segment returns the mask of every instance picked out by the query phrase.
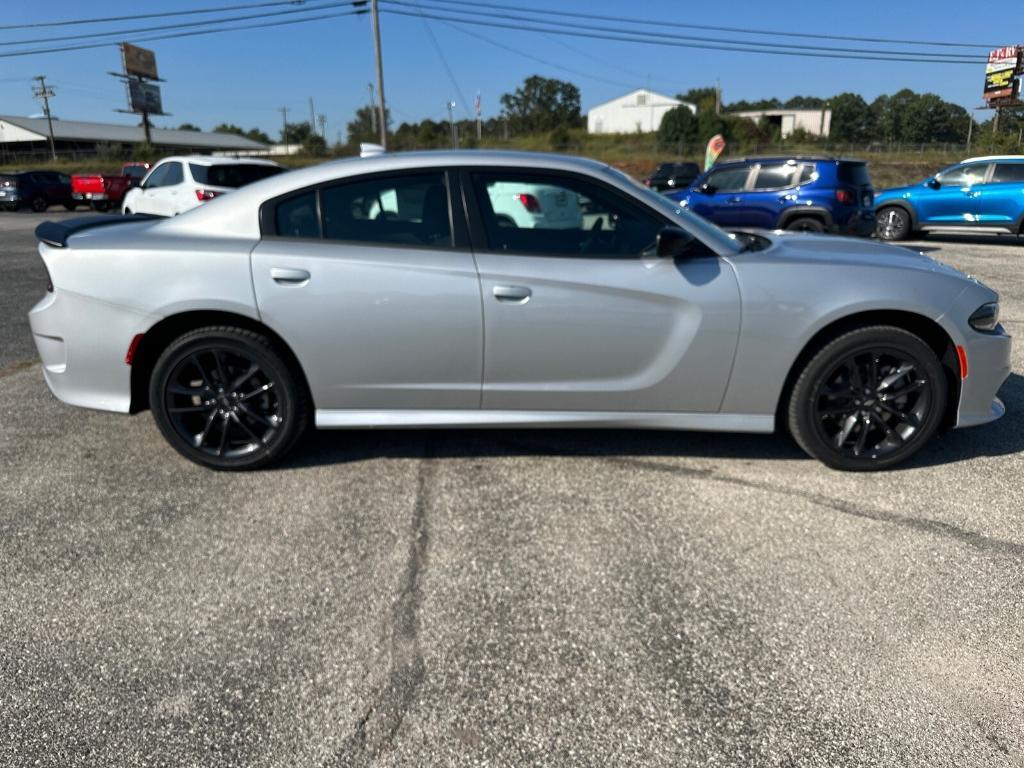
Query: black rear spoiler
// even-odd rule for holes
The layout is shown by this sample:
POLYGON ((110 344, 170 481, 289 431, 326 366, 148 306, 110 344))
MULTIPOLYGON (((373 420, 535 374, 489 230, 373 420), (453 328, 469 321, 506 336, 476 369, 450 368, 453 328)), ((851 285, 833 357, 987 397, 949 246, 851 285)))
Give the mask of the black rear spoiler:
POLYGON ((134 222, 138 222, 162 217, 146 214, 133 214, 129 215, 101 215, 80 217, 63 221, 46 221, 38 225, 35 230, 35 234, 38 240, 49 245, 62 248, 67 246, 67 241, 69 237, 80 232, 97 227, 134 222))

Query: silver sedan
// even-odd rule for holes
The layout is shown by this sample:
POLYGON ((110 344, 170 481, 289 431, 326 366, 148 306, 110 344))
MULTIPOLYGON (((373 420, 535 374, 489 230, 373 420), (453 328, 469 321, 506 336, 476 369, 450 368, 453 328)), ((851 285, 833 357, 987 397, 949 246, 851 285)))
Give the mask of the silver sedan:
POLYGON ((920 253, 883 244, 802 234, 726 233, 603 163, 555 155, 471 151, 394 154, 329 163, 263 180, 173 219, 98 217, 44 223, 36 230, 51 285, 29 315, 46 380, 57 397, 70 404, 127 413, 149 408, 170 444, 189 459, 218 469, 250 469, 281 459, 311 425, 323 428, 414 427, 625 427, 752 432, 786 429, 807 453, 836 468, 856 470, 888 468, 917 452, 939 429, 984 424, 1004 413, 996 392, 1009 373, 1010 341, 998 321, 998 294, 977 281, 920 253))

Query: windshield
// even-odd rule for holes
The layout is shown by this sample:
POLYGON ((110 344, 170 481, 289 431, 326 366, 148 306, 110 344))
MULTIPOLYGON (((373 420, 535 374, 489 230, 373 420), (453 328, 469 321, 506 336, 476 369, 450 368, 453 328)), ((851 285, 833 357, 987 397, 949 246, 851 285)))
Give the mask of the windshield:
POLYGON ((280 173, 283 169, 279 167, 259 164, 219 164, 210 166, 195 164, 189 164, 193 179, 196 183, 213 186, 232 188, 240 187, 280 173))
POLYGON ((604 170, 609 175, 621 182, 626 182, 634 192, 652 207, 670 217, 679 221, 679 226, 693 234, 719 254, 737 253, 743 250, 743 244, 710 222, 685 208, 679 206, 676 202, 644 185, 619 170, 606 166, 604 170))

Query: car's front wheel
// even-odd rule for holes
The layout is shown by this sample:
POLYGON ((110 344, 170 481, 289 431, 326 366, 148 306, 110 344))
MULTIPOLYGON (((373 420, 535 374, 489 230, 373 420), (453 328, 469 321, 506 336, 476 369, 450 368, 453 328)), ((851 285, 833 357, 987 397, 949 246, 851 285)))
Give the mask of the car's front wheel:
POLYGON ((149 398, 155 421, 168 442, 186 458, 212 468, 226 470, 245 470, 258 468, 279 460, 291 449, 308 427, 310 408, 305 388, 271 340, 259 333, 235 327, 206 327, 189 332, 172 342, 156 361, 150 381, 149 398))
POLYGON ((897 206, 889 206, 876 211, 876 234, 879 239, 890 241, 904 240, 910 236, 912 231, 910 217, 906 210, 897 206))
POLYGON ((849 331, 823 346, 804 366, 794 386, 788 409, 788 423, 791 434, 803 450, 832 468, 847 470, 880 470, 902 462, 922 448, 938 429, 945 409, 948 389, 945 371, 934 351, 919 337, 903 329, 891 326, 872 326, 849 331))

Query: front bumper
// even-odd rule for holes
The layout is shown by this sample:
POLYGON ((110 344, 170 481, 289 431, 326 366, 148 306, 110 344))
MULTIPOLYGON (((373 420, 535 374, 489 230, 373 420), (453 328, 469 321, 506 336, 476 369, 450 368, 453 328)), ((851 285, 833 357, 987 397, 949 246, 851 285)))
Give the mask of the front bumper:
POLYGON ((998 332, 990 334, 972 333, 964 345, 967 361, 967 377, 962 380, 956 427, 970 427, 995 421, 1005 413, 1005 407, 996 394, 1011 372, 1011 356, 1012 338, 999 326, 998 332))

